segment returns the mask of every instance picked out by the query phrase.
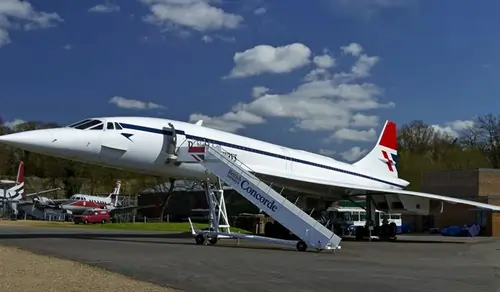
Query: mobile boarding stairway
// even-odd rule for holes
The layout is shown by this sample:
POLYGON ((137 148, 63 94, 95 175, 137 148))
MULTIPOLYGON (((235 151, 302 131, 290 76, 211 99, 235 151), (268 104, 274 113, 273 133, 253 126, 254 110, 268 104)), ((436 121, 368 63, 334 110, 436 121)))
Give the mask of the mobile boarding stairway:
MULTIPOLYGON (((211 173, 230 186, 258 208, 263 211, 297 236, 300 241, 278 239, 260 236, 230 232, 224 205, 219 204, 219 212, 225 216, 227 226, 219 226, 217 214, 211 214, 212 218, 217 216, 215 227, 211 230, 192 230, 198 244, 202 243, 202 238, 213 244, 220 238, 230 238, 256 240, 270 243, 294 246, 300 251, 304 251, 309 247, 319 251, 340 249, 341 238, 302 210, 251 173, 248 167, 234 157, 227 156, 220 146, 206 145, 202 147, 179 147, 179 158, 183 157, 184 162, 200 163, 211 173), (227 232, 219 232, 220 227, 227 227, 227 232), (190 161, 188 157, 195 157, 190 161)), ((223 196, 221 201, 215 201, 219 203, 223 203, 223 196)))

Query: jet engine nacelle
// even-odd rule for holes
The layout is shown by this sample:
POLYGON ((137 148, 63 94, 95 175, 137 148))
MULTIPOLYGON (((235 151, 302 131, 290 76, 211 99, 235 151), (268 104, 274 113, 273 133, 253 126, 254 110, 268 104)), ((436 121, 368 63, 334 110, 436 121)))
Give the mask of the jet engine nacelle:
POLYGON ((440 201, 428 199, 428 198, 417 197, 405 196, 398 196, 403 206, 403 210, 399 213, 405 214, 420 215, 426 216, 427 215, 433 215, 442 214, 444 207, 444 203, 440 201))
POLYGON ((443 213, 444 207, 444 202, 441 201, 431 200, 430 201, 429 215, 438 215, 442 213, 443 213))

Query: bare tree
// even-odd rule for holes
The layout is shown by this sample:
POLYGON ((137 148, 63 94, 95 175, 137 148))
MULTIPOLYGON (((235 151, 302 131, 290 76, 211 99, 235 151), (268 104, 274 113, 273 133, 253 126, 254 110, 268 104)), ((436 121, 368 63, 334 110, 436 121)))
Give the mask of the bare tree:
POLYGON ((486 115, 477 117, 474 122, 473 126, 465 130, 462 134, 461 141, 464 146, 469 147, 477 147, 485 156, 494 168, 500 168, 500 116, 495 116, 491 114, 486 115))
POLYGON ((398 137, 398 143, 401 150, 417 154, 424 154, 428 152, 430 146, 435 138, 435 133, 434 129, 426 124, 422 120, 417 120, 405 125, 400 129, 398 137))

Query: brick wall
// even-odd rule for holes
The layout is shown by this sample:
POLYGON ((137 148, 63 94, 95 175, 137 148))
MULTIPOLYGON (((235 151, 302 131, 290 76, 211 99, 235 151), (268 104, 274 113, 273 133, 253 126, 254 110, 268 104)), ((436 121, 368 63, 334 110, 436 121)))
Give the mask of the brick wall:
MULTIPOLYGON (((488 234, 495 237, 500 237, 500 212, 489 212, 488 221, 488 234)), ((491 199, 491 198, 487 200, 487 203, 494 205, 500 205, 500 199, 491 199)), ((489 189, 492 190, 494 189, 489 189)))
POLYGON ((479 179, 477 170, 452 170, 448 171, 434 172, 423 174, 422 191, 448 196, 459 198, 473 198, 477 196, 479 179))
POLYGON ((479 174, 479 182, 478 195, 483 196, 500 195, 500 170, 495 169, 491 170, 485 169, 480 169, 479 174))
MULTIPOLYGON (((423 175, 422 187, 422 191, 451 197, 475 200, 477 198, 479 177, 477 168, 473 170, 452 170, 427 173, 423 175)), ((441 228, 452 225, 461 225, 473 223, 476 219, 476 212, 471 210, 471 206, 460 204, 456 204, 444 203, 443 213, 438 215, 432 215, 432 218, 425 218, 420 216, 414 220, 419 221, 414 225, 421 226, 426 225, 420 222, 426 221, 432 222, 432 227, 441 228)))
MULTIPOLYGON (((454 170, 428 173, 423 176, 422 191, 453 197, 460 198, 483 202, 496 205, 500 205, 500 170, 492 169, 478 169, 474 170, 454 170)), ((439 215, 435 215, 433 219, 435 227, 439 228, 451 225, 460 225, 474 223, 478 218, 477 213, 472 206, 460 204, 453 204, 445 203, 443 213, 439 215)), ((496 236, 500 236, 500 212, 488 212, 487 215, 485 235, 496 236)))

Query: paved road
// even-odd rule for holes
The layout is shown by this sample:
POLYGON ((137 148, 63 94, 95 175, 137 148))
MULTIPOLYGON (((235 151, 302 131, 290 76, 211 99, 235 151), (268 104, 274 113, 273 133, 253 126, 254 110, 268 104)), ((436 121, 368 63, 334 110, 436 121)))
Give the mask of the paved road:
POLYGON ((82 262, 147 281, 187 291, 330 291, 334 290, 382 292, 393 291, 474 291, 497 291, 499 286, 500 242, 495 241, 471 244, 429 243, 374 243, 344 242, 342 250, 334 254, 309 252, 303 253, 284 248, 264 249, 244 243, 239 248, 230 242, 215 246, 195 246, 192 239, 182 238, 177 234, 164 234, 141 232, 105 231, 74 229, 16 227, 0 226, 0 244, 13 245, 39 253, 82 262))

